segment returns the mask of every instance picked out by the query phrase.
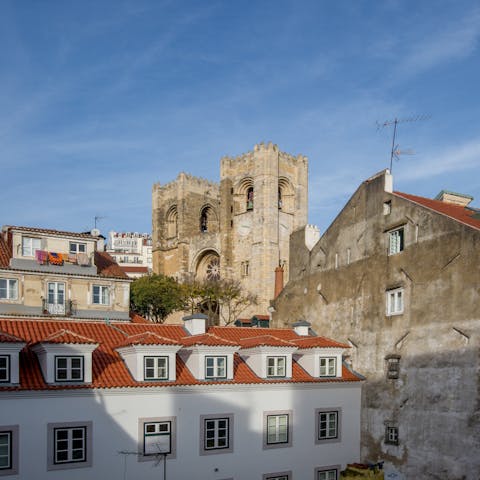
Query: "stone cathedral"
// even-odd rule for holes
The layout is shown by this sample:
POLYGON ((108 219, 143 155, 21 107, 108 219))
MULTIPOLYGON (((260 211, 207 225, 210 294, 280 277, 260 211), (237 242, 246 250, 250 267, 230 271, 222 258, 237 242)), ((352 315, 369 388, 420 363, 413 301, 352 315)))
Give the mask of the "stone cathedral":
POLYGON ((205 279, 227 278, 240 280, 245 290, 258 295, 258 304, 242 315, 267 314, 267 308, 274 297, 275 279, 275 268, 283 266, 285 284, 288 279, 289 234, 307 224, 308 160, 304 155, 294 156, 280 151, 276 145, 260 143, 251 151, 234 158, 226 156, 220 160, 220 184, 183 173, 179 174, 176 180, 166 184, 154 184, 152 194, 153 272, 172 276, 181 281, 188 278, 205 279))

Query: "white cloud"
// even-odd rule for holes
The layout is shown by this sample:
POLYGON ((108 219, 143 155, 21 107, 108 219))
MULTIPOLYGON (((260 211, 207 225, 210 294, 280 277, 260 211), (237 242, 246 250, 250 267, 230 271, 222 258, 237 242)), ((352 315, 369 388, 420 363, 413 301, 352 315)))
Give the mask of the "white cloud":
POLYGON ((400 180, 405 180, 409 181, 423 179, 455 172, 477 169, 480 165, 480 139, 476 139, 459 146, 453 146, 446 150, 440 151, 428 158, 424 161, 416 162, 414 168, 403 168, 400 173, 395 176, 400 180))
POLYGON ((443 63, 458 59, 466 58, 475 51, 480 35, 480 10, 476 9, 460 21, 454 24, 446 25, 442 24, 437 31, 429 36, 417 41, 413 41, 407 54, 394 70, 394 76, 399 75, 403 77, 409 77, 437 66, 443 63))

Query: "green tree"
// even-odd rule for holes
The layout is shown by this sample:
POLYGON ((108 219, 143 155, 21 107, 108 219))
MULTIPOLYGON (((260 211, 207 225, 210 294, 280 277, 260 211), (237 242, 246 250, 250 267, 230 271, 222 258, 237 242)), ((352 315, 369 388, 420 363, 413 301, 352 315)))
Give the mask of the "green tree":
POLYGON ((239 281, 226 279, 208 280, 202 282, 196 281, 188 281, 182 284, 184 304, 184 309, 191 313, 200 312, 206 314, 209 318, 209 324, 219 324, 228 325, 234 322, 248 306, 257 304, 257 297, 243 289, 239 281))
POLYGON ((132 282, 130 290, 131 309, 138 314, 143 316, 156 323, 162 323, 169 314, 177 310, 181 310, 184 305, 184 298, 183 289, 175 279, 162 275, 153 274, 136 279, 132 282))

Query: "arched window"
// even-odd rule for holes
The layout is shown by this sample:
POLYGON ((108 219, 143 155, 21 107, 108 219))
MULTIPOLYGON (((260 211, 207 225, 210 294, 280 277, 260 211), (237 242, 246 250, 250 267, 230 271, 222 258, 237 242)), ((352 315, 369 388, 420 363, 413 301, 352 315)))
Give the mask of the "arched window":
POLYGON ((210 227, 209 223, 211 219, 212 215, 212 212, 210 206, 206 206, 202 208, 200 215, 200 231, 203 232, 208 232, 210 227))
POLYGON ((249 187, 247 190, 246 195, 246 210, 249 211, 253 210, 254 206, 254 191, 253 187, 249 187))
POLYGON ((167 238, 174 238, 178 236, 178 220, 177 207, 174 205, 168 210, 167 215, 167 238))

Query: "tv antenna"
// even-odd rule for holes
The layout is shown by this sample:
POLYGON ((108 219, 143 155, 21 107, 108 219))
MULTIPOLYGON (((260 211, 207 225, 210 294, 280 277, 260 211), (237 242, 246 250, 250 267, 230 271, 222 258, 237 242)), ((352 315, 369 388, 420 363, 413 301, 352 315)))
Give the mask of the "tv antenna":
POLYGON ((97 229, 97 222, 102 219, 104 219, 107 217, 103 216, 97 216, 97 214, 94 218, 94 228, 97 229))
POLYGON ((431 117, 428 115, 418 115, 398 120, 397 116, 392 120, 387 120, 381 124, 377 121, 377 130, 379 130, 393 125, 393 134, 391 151, 390 164, 390 172, 392 172, 393 164, 393 159, 399 160, 400 155, 413 155, 415 151, 409 150, 401 150, 399 146, 396 142, 397 125, 401 123, 411 123, 426 120, 431 117))

